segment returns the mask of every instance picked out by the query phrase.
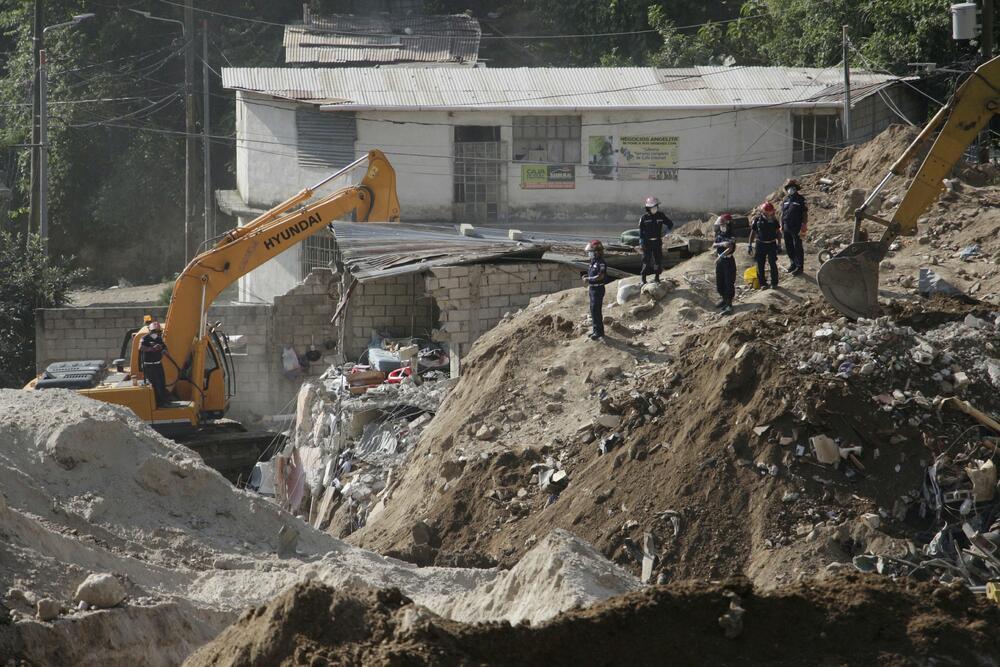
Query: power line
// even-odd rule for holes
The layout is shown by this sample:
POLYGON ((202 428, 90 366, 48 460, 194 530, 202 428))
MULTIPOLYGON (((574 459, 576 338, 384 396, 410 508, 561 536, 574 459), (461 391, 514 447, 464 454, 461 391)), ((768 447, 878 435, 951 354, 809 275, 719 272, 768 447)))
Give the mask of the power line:
MULTIPOLYGON (((483 35, 480 39, 503 39, 518 40, 583 38, 637 35, 655 33, 660 33, 658 29, 653 28, 644 30, 592 33, 535 35, 499 35, 495 36, 483 35)), ((670 26, 674 30, 683 30, 713 25, 719 25, 748 20, 753 20, 768 17, 767 13, 735 18, 680 26, 670 26)))
MULTIPOLYGON (((286 23, 278 23, 261 19, 257 19, 235 15, 194 7, 194 11, 205 14, 253 23, 272 26, 285 27, 286 23)), ((184 5, 170 0, 159 0, 159 2, 176 7, 184 8, 184 5)))

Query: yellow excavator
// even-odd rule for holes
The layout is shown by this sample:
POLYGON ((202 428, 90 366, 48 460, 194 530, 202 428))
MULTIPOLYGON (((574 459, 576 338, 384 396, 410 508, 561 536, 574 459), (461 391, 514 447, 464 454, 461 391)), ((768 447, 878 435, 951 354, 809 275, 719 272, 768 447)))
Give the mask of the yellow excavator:
POLYGON ((183 432, 184 428, 197 427, 223 417, 234 394, 234 378, 227 337, 219 324, 208 322, 208 309, 220 293, 237 279, 352 212, 355 220, 367 222, 398 222, 400 209, 396 191, 395 172, 382 152, 374 150, 353 163, 286 200, 244 226, 227 231, 213 246, 194 257, 176 280, 162 332, 167 351, 162 365, 167 388, 177 399, 158 407, 152 386, 142 380, 139 343, 148 330, 147 326, 126 332, 120 359, 114 360, 112 373, 105 372, 103 362, 59 362, 27 384, 26 389, 73 388, 90 398, 127 407, 159 431, 183 432), (350 178, 364 170, 359 184, 349 185, 307 204, 318 189, 340 177, 350 178))
POLYGON ((896 236, 912 236, 916 234, 917 220, 936 200, 944 187, 943 182, 977 135, 1000 110, 1000 56, 983 64, 964 81, 945 106, 940 109, 906 150, 891 167, 889 172, 856 211, 852 243, 820 266, 817 276, 817 282, 825 298, 840 312, 853 319, 876 317, 879 311, 878 300, 879 266, 896 236), (926 146, 940 128, 939 133, 891 219, 887 220, 870 212, 873 203, 884 188, 893 178, 904 174, 907 167, 926 146), (861 224, 865 219, 885 226, 881 239, 874 241, 866 240, 861 224))

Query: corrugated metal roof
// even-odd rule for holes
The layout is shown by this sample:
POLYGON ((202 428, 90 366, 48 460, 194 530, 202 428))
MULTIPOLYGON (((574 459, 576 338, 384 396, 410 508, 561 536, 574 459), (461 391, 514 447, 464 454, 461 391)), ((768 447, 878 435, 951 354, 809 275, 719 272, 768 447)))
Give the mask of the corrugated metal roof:
MULTIPOLYGON (((337 223, 332 226, 340 258, 353 277, 362 282, 384 277, 424 271, 434 267, 503 261, 545 261, 585 268, 581 250, 585 241, 570 235, 544 235, 526 234, 522 241, 512 241, 506 237, 506 230, 476 227, 478 236, 461 236, 454 225, 411 225, 395 223, 337 223)), ((610 238, 607 245, 610 252, 620 251, 634 257, 633 248, 616 245, 610 238)), ((609 269, 609 273, 617 278, 628 274, 622 271, 609 269)))
MULTIPOLYGON (((279 68, 223 68, 224 87, 313 102, 329 99, 347 100, 328 104, 326 108, 467 109, 516 108, 573 109, 699 107, 746 107, 775 105, 836 106, 840 103, 838 71, 833 68, 702 67, 679 69, 628 68, 341 68, 319 69, 279 68)), ((852 70, 852 86, 862 91, 875 86, 892 85, 899 77, 852 70)))
POLYGON ((339 64, 448 63, 474 65, 478 58, 481 30, 477 19, 464 14, 453 15, 369 16, 337 15, 311 17, 308 24, 286 26, 284 35, 285 61, 291 64, 323 63, 339 64))

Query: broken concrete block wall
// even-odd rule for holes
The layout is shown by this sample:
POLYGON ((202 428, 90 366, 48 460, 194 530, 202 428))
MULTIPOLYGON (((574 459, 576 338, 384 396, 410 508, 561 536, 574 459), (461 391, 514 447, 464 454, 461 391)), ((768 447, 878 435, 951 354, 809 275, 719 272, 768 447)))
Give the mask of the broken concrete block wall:
POLYGON ((495 326, 505 314, 525 307, 532 297, 556 292, 580 285, 579 270, 562 264, 542 262, 470 265, 434 268, 424 274, 425 289, 436 301, 440 310, 441 329, 436 338, 456 346, 464 353, 478 337, 495 326))
MULTIPOLYGON (((314 343, 325 354, 332 352, 321 347, 324 340, 336 340, 336 332, 329 323, 339 295, 330 295, 331 284, 335 281, 329 272, 317 272, 283 296, 276 297, 274 305, 264 304, 221 305, 210 308, 208 318, 211 323, 221 319, 226 334, 242 336, 241 345, 234 350, 233 359, 236 378, 236 396, 231 400, 229 417, 251 423, 264 416, 281 412, 298 390, 300 378, 286 378, 282 372, 281 353, 284 346, 291 345, 300 356, 314 343)), ((111 361, 119 356, 126 331, 142 326, 143 315, 150 314, 164 322, 167 310, 165 306, 112 307, 40 309, 36 315, 36 371, 40 371, 53 362, 92 359, 111 361)), ((321 361, 312 365, 307 374, 319 374, 329 366, 321 361)))
MULTIPOLYGON (((394 337, 405 337, 414 336, 428 338, 435 325, 433 301, 425 294, 422 279, 419 272, 370 280, 356 285, 351 295, 350 302, 340 320, 340 345, 347 361, 356 361, 364 354, 374 330, 394 337)), ((341 289, 345 291, 353 280, 349 274, 345 274, 341 289)))
POLYGON ((300 355, 314 345, 326 355, 335 351, 322 346, 325 341, 337 342, 337 328, 330 322, 337 307, 340 297, 340 280, 329 270, 314 269, 304 281, 283 295, 274 298, 274 338, 282 346, 291 345, 300 355))

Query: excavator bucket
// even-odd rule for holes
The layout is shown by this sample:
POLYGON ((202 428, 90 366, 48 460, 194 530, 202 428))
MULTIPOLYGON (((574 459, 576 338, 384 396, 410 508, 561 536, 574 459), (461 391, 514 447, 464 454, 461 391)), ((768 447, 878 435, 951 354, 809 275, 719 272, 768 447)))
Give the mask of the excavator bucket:
POLYGON ((840 312, 852 319, 876 317, 879 311, 878 300, 879 264, 886 254, 885 246, 882 242, 854 242, 823 264, 817 274, 817 282, 825 298, 840 312))

